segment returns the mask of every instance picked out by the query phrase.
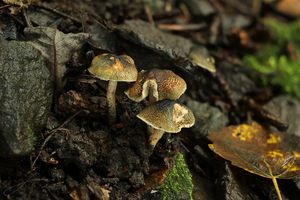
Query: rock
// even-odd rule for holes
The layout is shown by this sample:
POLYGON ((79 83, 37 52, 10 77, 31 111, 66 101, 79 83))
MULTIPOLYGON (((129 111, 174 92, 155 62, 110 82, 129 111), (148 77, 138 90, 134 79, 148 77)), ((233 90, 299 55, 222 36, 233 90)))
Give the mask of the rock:
POLYGON ((99 25, 99 23, 96 19, 92 18, 85 17, 84 20, 83 24, 85 32, 89 34, 91 36, 88 38, 88 42, 92 47, 97 48, 106 51, 112 52, 116 52, 116 37, 114 33, 114 32, 108 30, 108 28, 104 28, 103 26, 99 25))
POLYGON ((244 174, 241 173, 244 172, 240 170, 235 167, 232 166, 226 162, 224 168, 218 170, 218 174, 219 172, 221 176, 216 182, 217 185, 216 190, 216 199, 233 200, 257 200, 260 198, 254 194, 248 187, 247 182, 246 184, 245 178, 243 178, 244 174))
POLYGON ((243 28, 250 25, 252 21, 251 20, 250 18, 243 15, 222 15, 221 19, 222 21, 222 29, 224 34, 228 33, 232 28, 243 28))
POLYGON ((203 16, 205 17, 214 14, 216 11, 209 2, 210 1, 204 0, 184 0, 183 3, 185 3, 189 9, 192 15, 195 16, 203 16))
POLYGON ((13 40, 17 39, 18 35, 17 31, 17 27, 16 23, 11 16, 10 16, 6 14, 0 14, 0 25, 1 23, 0 30, 0 34, 3 34, 3 37, 6 39, 13 40))
POLYGON ((300 137, 300 123, 299 125, 300 117, 300 104, 298 100, 293 98, 289 96, 280 96, 273 99, 266 104, 264 106, 265 109, 278 117, 285 122, 288 123, 289 127, 287 131, 289 134, 294 135, 300 137))
POLYGON ((193 112, 195 116, 196 120, 195 124, 191 129, 195 134, 194 138, 199 139, 203 137, 207 136, 210 132, 215 131, 227 125, 229 120, 228 119, 219 109, 209 105, 208 103, 201 103, 197 101, 191 100, 187 100, 186 103, 187 107, 189 107, 193 112))
POLYGON ((177 36, 167 33, 161 31, 154 26, 146 22, 139 20, 130 20, 121 25, 116 28, 116 32, 123 38, 141 47, 149 49, 154 52, 162 56, 171 61, 176 61, 186 63, 187 61, 187 57, 193 44, 190 40, 177 36))
POLYGON ((225 61, 218 64, 219 67, 218 70, 222 77, 223 76, 231 91, 230 92, 230 98, 237 102, 241 100, 245 95, 245 94, 255 90, 256 88, 255 83, 249 76, 254 73, 249 69, 249 68, 236 66, 226 61, 225 61))
POLYGON ((28 153, 34 148, 34 144, 37 134, 44 125, 47 119, 47 115, 50 110, 52 95, 52 81, 50 73, 46 66, 46 63, 39 52, 26 42, 6 41, 0 38, 0 72, 1 70, 0 79, 1 84, 0 103, 0 156, 5 156, 23 155, 28 153))

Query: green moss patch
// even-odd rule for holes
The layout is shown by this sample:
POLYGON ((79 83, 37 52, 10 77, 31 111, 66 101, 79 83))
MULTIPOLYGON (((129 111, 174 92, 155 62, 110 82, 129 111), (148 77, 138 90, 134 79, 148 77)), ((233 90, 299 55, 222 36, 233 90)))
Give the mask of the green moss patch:
POLYGON ((176 162, 172 169, 168 174, 163 184, 164 185, 161 185, 159 190, 161 191, 163 200, 183 200, 192 199, 192 193, 193 187, 192 180, 192 176, 190 172, 182 154, 178 154, 180 155, 177 155, 176 162))
POLYGON ((300 98, 300 39, 299 35, 300 29, 300 21, 296 21, 291 23, 284 23, 274 20, 265 20, 264 23, 270 30, 271 34, 271 39, 266 43, 263 46, 255 55, 246 55, 243 60, 250 66, 259 72, 265 75, 262 79, 264 84, 271 84, 279 86, 283 89, 283 91, 299 98, 300 98), (286 49, 289 42, 294 46, 296 55, 299 59, 292 60, 290 59, 286 49))

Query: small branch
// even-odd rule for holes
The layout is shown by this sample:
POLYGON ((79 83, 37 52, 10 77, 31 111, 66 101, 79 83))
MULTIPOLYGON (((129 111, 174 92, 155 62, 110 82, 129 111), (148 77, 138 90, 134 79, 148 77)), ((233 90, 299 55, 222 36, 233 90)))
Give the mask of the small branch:
POLYGON ((74 17, 60 11, 56 9, 48 7, 49 6, 41 5, 34 5, 35 7, 40 8, 46 10, 50 12, 52 12, 63 17, 68 18, 74 22, 80 24, 81 24, 81 21, 78 19, 74 17))
POLYGON ((25 8, 22 8, 22 13, 25 23, 27 27, 32 27, 32 25, 31 21, 28 16, 25 8))
POLYGON ((77 112, 70 117, 66 120, 60 125, 56 128, 55 128, 48 132, 49 135, 46 138, 41 146, 37 156, 36 157, 33 162, 31 166, 31 169, 32 171, 37 161, 40 156, 42 151, 47 143, 57 131, 63 130, 67 130, 63 128, 66 124, 70 123, 77 115, 86 110, 81 110, 77 112))
POLYGON ((158 28, 162 30, 177 31, 192 31, 201 29, 205 27, 205 24, 201 23, 197 23, 199 24, 160 24, 159 23, 158 28))
POLYGON ((146 14, 148 20, 150 24, 154 24, 154 21, 152 11, 150 7, 148 6, 150 5, 145 5, 144 8, 144 10, 146 14))
POLYGON ((3 6, 2 7, 1 5, 0 10, 10 7, 12 5, 5 5, 3 6))

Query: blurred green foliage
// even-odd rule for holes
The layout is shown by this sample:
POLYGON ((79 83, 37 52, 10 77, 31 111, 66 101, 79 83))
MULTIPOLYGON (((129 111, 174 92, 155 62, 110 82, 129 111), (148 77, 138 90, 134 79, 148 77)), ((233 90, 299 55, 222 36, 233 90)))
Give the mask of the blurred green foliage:
POLYGON ((253 68, 259 72, 267 76, 263 76, 262 80, 264 84, 268 84, 279 85, 285 92, 295 96, 300 99, 300 36, 300 21, 296 21, 291 23, 285 23, 270 19, 263 22, 270 30, 271 37, 269 41, 263 45, 263 47, 254 55, 247 55, 244 57, 244 61, 253 68), (288 42, 292 43, 295 48, 295 52, 298 57, 295 61, 290 60, 286 49, 288 42))

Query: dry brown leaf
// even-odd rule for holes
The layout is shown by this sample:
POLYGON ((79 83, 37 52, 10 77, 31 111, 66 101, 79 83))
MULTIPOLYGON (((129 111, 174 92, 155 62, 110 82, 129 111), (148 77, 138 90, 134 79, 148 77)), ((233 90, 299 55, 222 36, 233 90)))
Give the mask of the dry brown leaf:
POLYGON ((78 33, 74 34, 74 33, 65 34, 57 29, 52 28, 48 27, 27 27, 24 31, 26 35, 30 40, 29 42, 32 46, 40 51, 43 57, 45 57, 52 65, 53 69, 53 73, 56 79, 57 89, 60 90, 63 86, 62 79, 65 72, 65 65, 70 59, 74 52, 78 51, 87 40, 89 35, 85 33, 78 33))
POLYGON ((15 14, 14 15, 20 12, 22 8, 26 8, 30 5, 39 3, 41 1, 39 0, 3 0, 3 2, 9 5, 13 5, 9 8, 11 12, 11 14, 15 14))
POLYGON ((281 198, 276 178, 285 179, 291 179, 300 174, 300 150, 298 144, 300 140, 298 137, 293 137, 289 135, 284 135, 284 133, 272 132, 266 129, 262 126, 255 122, 250 125, 246 124, 231 126, 224 128, 218 132, 213 133, 209 135, 209 139, 214 143, 208 145, 215 153, 228 160, 234 165, 254 174, 272 179, 279 198, 281 198))
POLYGON ((110 199, 110 195, 109 194, 111 191, 100 185, 94 182, 89 182, 87 186, 90 191, 94 194, 97 199, 102 200, 108 200, 110 199))

